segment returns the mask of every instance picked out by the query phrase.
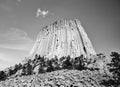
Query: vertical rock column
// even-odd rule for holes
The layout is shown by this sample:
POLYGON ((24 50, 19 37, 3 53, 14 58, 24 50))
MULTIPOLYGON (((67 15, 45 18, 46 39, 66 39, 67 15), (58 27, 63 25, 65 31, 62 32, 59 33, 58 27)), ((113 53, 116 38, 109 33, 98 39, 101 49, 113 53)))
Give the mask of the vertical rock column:
POLYGON ((35 55, 35 54, 42 55, 40 56, 45 56, 47 58, 54 58, 56 56, 59 58, 64 56, 68 56, 68 55, 72 58, 73 58, 77 57, 81 55, 88 56, 96 54, 90 40, 89 39, 85 31, 81 25, 80 21, 77 19, 73 20, 67 19, 63 19, 58 21, 57 21, 50 25, 45 27, 46 28, 41 29, 39 34, 33 47, 30 53, 30 55, 33 59, 35 55))

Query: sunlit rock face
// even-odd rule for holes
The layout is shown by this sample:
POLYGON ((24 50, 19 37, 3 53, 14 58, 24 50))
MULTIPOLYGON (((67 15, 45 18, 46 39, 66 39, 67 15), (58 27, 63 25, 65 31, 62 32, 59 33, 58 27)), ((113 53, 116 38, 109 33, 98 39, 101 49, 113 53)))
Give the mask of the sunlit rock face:
POLYGON ((61 19, 63 20, 59 20, 48 26, 47 26, 40 30, 40 31, 39 35, 38 35, 35 43, 30 53, 31 57, 33 57, 37 54, 43 56, 47 58, 54 58, 56 56, 59 58, 65 56, 65 57, 69 55, 72 59, 73 58, 77 57, 81 55, 88 56, 96 54, 90 40, 89 39, 86 33, 79 20, 77 19, 73 20, 69 19, 61 19))

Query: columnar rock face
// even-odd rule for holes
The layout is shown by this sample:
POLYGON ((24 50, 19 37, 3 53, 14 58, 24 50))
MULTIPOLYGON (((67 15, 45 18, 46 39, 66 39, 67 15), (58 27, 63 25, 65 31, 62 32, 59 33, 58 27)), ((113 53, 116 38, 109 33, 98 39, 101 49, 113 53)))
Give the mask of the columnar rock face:
POLYGON ((68 56, 68 55, 72 58, 73 58, 77 57, 81 55, 88 56, 96 54, 90 40, 89 39, 85 31, 81 25, 80 21, 77 19, 73 20, 67 19, 63 19, 58 21, 57 21, 50 25, 45 27, 42 29, 40 31, 39 35, 38 35, 35 43, 30 53, 30 54, 33 58, 36 54, 43 56, 47 58, 54 58, 56 56, 59 58, 64 56, 68 56))

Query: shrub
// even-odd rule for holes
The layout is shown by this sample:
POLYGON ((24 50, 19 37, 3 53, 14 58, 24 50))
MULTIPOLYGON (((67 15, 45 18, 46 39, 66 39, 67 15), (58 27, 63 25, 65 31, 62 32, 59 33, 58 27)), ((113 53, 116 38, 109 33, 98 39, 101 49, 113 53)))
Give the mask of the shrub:
POLYGON ((32 66, 29 62, 26 67, 26 73, 27 75, 31 75, 32 73, 32 66))
POLYGON ((64 59, 66 60, 64 60, 62 65, 63 69, 72 69, 72 62, 70 56, 69 56, 64 59))
POLYGON ((47 72, 43 69, 46 67, 41 67, 40 65, 39 70, 38 74, 39 73, 44 73, 47 72))
POLYGON ((74 68, 78 70, 82 70, 85 69, 85 60, 83 56, 82 55, 80 56, 75 58, 74 63, 74 68))
POLYGON ((47 62, 47 68, 46 72, 49 72, 54 71, 54 67, 52 65, 52 61, 48 59, 47 62))
POLYGON ((0 71, 0 81, 5 80, 6 79, 6 75, 4 71, 0 71))

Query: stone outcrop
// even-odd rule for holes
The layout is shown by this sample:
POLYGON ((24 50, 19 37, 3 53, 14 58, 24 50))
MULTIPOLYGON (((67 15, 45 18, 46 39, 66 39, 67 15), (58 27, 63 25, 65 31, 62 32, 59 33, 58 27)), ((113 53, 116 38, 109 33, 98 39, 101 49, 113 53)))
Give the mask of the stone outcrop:
POLYGON ((73 58, 77 57, 81 55, 88 56, 96 54, 92 45, 91 42, 88 37, 79 20, 77 19, 73 20, 67 19, 64 19, 57 21, 52 24, 41 29, 39 35, 38 35, 35 43, 31 51, 30 50, 30 55, 32 58, 37 54, 43 56, 47 58, 54 58, 56 55, 59 59, 61 57, 70 55, 71 58, 73 58))
POLYGON ((61 71, 56 71, 44 74, 34 75, 25 76, 13 78, 9 79, 5 81, 1 81, 0 83, 0 87, 105 87, 101 85, 100 86, 100 81, 103 79, 101 73, 100 75, 98 71, 93 71, 85 70, 87 71, 82 70, 84 71, 72 70, 59 70, 61 71))

